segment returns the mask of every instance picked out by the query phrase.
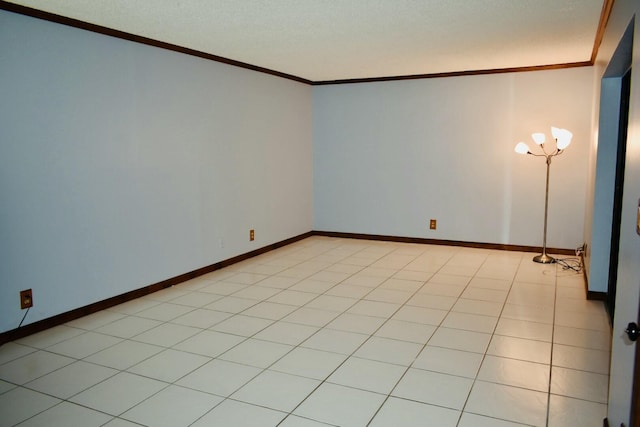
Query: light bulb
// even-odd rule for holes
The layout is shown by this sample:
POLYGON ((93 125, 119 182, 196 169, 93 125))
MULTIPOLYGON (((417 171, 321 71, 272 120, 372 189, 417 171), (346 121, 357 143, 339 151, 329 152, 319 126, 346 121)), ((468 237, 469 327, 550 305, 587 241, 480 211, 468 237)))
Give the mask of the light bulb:
POLYGON ((522 142, 520 142, 516 145, 515 150, 515 152, 519 154, 528 154, 529 152, 529 148, 526 143, 522 142))
POLYGON ((540 145, 544 143, 546 139, 545 134, 543 133, 533 133, 532 136, 532 138, 536 144, 540 145))
POLYGON ((573 136, 571 132, 565 129, 555 128, 557 127, 552 127, 552 134, 554 138, 555 138, 557 142, 557 146, 558 150, 564 150, 570 145, 572 137, 573 136))

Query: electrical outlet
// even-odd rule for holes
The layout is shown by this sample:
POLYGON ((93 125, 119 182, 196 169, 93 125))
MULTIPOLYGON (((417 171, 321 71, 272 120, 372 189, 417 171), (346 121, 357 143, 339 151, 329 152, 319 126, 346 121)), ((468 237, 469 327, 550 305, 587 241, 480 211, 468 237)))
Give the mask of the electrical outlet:
POLYGON ((255 232, 252 228, 249 232, 249 237, 250 241, 254 241, 255 239, 255 232))
POLYGON ((435 230, 437 227, 437 220, 435 219, 431 219, 429 223, 429 227, 431 230, 435 230))
POLYGON ((32 292, 31 288, 26 290, 20 291, 20 303, 21 309, 25 309, 29 308, 33 306, 33 301, 32 292))

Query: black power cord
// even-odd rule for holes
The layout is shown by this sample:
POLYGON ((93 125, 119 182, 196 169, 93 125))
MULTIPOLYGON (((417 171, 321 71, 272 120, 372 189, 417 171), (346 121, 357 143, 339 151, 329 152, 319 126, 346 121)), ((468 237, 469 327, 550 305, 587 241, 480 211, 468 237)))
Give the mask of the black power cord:
POLYGON ((26 310, 25 314, 20 322, 20 324, 18 326, 19 329, 22 325, 31 307, 30 307, 26 310))
POLYGON ((563 270, 571 270, 577 272, 575 273, 579 273, 581 272, 583 267, 582 264, 581 260, 578 258, 568 258, 560 259, 556 258, 556 262, 560 265, 562 266, 563 270))

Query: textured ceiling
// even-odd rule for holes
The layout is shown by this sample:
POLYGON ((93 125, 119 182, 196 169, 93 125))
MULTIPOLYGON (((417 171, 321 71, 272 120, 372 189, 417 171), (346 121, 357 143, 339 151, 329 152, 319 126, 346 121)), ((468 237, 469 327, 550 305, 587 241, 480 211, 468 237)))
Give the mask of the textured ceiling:
POLYGON ((269 0, 18 0, 13 3, 245 63, 313 81, 374 78, 538 66, 583 62, 591 59, 604 0, 269 0))

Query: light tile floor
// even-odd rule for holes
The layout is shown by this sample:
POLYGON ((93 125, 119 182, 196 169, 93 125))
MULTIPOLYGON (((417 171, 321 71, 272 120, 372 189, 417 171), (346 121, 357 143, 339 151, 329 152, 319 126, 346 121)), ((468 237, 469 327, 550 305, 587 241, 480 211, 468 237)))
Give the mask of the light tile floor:
POLYGON ((532 263, 532 254, 453 247, 312 237, 185 283, 42 332, 0 347, 0 427, 7 426, 266 426, 368 426, 508 427, 523 426, 576 427, 601 426, 606 410, 609 365, 610 329, 602 303, 586 300, 582 275, 558 266, 532 263))

